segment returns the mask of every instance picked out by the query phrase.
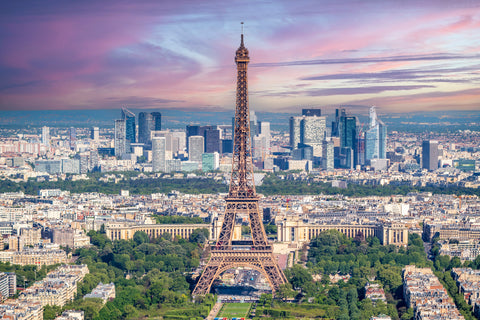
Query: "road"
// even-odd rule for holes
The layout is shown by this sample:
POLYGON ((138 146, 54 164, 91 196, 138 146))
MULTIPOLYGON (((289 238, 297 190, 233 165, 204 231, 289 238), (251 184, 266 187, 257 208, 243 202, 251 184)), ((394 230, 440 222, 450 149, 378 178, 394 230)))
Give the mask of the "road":
POLYGON ((209 320, 214 320, 218 313, 221 309, 223 305, 223 303, 219 302, 217 302, 213 307, 206 319, 209 320))

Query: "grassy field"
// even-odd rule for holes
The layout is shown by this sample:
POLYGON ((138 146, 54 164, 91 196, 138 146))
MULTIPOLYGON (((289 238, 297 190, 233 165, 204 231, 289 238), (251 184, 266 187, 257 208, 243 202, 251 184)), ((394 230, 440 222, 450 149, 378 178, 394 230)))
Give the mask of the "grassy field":
POLYGON ((246 319, 247 314, 250 309, 251 305, 251 303, 225 303, 222 308, 217 317, 222 318, 226 317, 227 318, 231 319, 232 318, 238 318, 245 317, 246 319))

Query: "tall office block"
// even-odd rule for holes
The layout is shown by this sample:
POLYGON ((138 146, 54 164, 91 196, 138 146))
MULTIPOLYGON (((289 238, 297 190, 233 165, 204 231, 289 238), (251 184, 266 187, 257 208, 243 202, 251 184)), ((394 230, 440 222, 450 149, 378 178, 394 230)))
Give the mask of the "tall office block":
POLYGON ((326 118, 324 117, 311 116, 307 116, 302 119, 300 126, 300 142, 303 144, 321 144, 324 139, 326 128, 326 118))
POLYGON ((379 132, 379 157, 382 159, 386 159, 386 150, 387 132, 387 128, 385 124, 380 120, 378 120, 379 132))
POLYGON ((317 108, 305 108, 307 109, 302 109, 302 115, 305 116, 315 116, 320 117, 321 115, 321 109, 317 108))
POLYGON ((322 152, 322 168, 325 170, 330 171, 334 170, 334 143, 333 141, 329 139, 330 140, 325 140, 323 141, 322 152))
POLYGON ((365 160, 377 159, 380 158, 379 155, 379 130, 378 126, 376 126, 369 129, 365 132, 365 160))
POLYGON ((209 129, 204 131, 205 151, 207 153, 220 152, 220 130, 216 129, 209 129))
POLYGON ((205 132, 206 130, 210 130, 217 129, 216 126, 209 126, 191 125, 187 125, 186 128, 186 136, 187 148, 187 152, 189 152, 189 137, 194 136, 200 136, 204 137, 205 132))
POLYGON ((258 122, 259 134, 265 137, 265 144, 264 146, 266 155, 271 153, 271 139, 270 122, 260 121, 258 122))
POLYGON ((299 117, 295 116, 290 118, 290 146, 292 149, 296 149, 301 141, 300 140, 300 124, 303 118, 304 117, 299 117))
POLYGON ((46 126, 45 126, 43 127, 42 128, 42 144, 46 146, 50 146, 50 128, 46 126))
POLYGON ((430 140, 426 140, 428 141, 423 141, 422 146, 422 168, 429 170, 434 170, 438 169, 438 160, 439 154, 438 141, 430 140))
POLYGON ((331 134, 332 137, 340 137, 340 132, 339 128, 341 121, 341 117, 345 115, 346 115, 346 113, 345 109, 336 109, 335 114, 335 119, 332 123, 331 134))
POLYGON ((130 111, 126 108, 124 108, 126 107, 122 108, 122 118, 125 122, 125 136, 129 143, 135 143, 136 141, 136 129, 135 118, 135 114, 130 111))
POLYGON ((120 158, 123 154, 127 153, 127 143, 128 145, 128 149, 130 149, 130 145, 126 138, 126 131, 125 120, 115 120, 114 146, 115 152, 115 156, 120 158))
POLYGON ((164 137, 153 137, 152 140, 152 171, 155 172, 165 172, 166 170, 166 138, 164 137))
POLYGON ((151 135, 151 130, 152 132, 154 126, 152 114, 147 112, 140 112, 139 114, 138 125, 138 142, 146 144, 150 143, 151 135))
POLYGON ((314 149, 320 149, 321 151, 322 142, 325 136, 326 128, 326 117, 320 116, 321 117, 315 116, 310 116, 290 117, 290 146, 294 149, 298 148, 300 143, 301 144, 314 146, 314 149))
POLYGON ((94 127, 92 128, 91 129, 90 134, 90 138, 95 141, 99 141, 99 127, 94 127))
POLYGON ((233 140, 231 139, 224 139, 221 141, 222 149, 222 154, 228 153, 232 153, 233 151, 233 140))
POLYGON ((357 126, 356 124, 357 120, 355 116, 346 116, 345 114, 345 116, 341 118, 339 126, 340 139, 341 147, 348 147, 354 149, 355 149, 355 143, 357 132, 357 126))
POLYGON ((76 128, 74 127, 70 127, 69 132, 69 137, 70 149, 74 150, 76 146, 76 140, 77 142, 76 133, 76 128))
POLYGON ((153 118, 153 130, 158 131, 162 130, 162 122, 161 124, 162 117, 160 112, 152 112, 151 114, 153 118))
POLYGON ((202 162, 202 155, 204 152, 204 137, 202 136, 191 136, 188 138, 189 150, 189 161, 194 161, 200 163, 202 162))
POLYGON ((186 148, 186 135, 184 131, 176 131, 172 132, 172 151, 173 153, 177 153, 181 151, 183 152, 186 148))
POLYGON ((257 115, 256 117, 255 111, 250 111, 250 130, 252 138, 259 133, 258 122, 257 115))
POLYGON ((355 161, 355 165, 365 165, 365 133, 359 131, 356 141, 355 155, 354 157, 355 161))
POLYGON ((252 146, 252 158, 255 159, 262 159, 265 157, 266 153, 266 137, 263 135, 257 135, 253 137, 252 146))
POLYGON ((387 128, 383 122, 377 118, 375 107, 371 107, 369 111, 370 120, 369 125, 369 129, 365 133, 365 160, 367 161, 373 159, 386 159, 386 150, 387 128))

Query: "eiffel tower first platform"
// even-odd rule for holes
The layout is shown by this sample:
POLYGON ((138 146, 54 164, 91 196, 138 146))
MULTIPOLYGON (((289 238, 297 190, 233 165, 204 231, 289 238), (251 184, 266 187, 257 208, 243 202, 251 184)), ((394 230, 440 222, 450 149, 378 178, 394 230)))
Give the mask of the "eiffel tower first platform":
POLYGON ((236 102, 232 167, 232 174, 230 184, 229 193, 226 199, 226 211, 222 227, 216 245, 211 247, 210 259, 193 291, 193 295, 201 295, 209 293, 214 280, 218 278, 220 274, 229 269, 240 267, 245 267, 255 269, 265 276, 274 292, 278 290, 279 286, 287 281, 274 256, 272 246, 268 243, 265 231, 259 213, 259 199, 256 193, 254 182, 249 119, 247 68, 249 61, 249 53, 244 44, 242 31, 240 47, 236 51, 235 61, 237 66, 237 79, 236 102), (251 245, 240 247, 236 245, 232 246, 233 231, 237 214, 248 215, 252 239, 251 245))

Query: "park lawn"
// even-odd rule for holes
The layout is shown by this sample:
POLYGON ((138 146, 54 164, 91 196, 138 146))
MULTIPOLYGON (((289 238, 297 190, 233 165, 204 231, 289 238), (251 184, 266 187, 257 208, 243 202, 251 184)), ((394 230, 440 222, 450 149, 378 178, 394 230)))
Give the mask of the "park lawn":
POLYGON ((235 317, 238 318, 244 317, 246 318, 249 311, 251 307, 251 303, 225 303, 222 308, 217 317, 223 318, 225 317, 230 319, 235 317))

